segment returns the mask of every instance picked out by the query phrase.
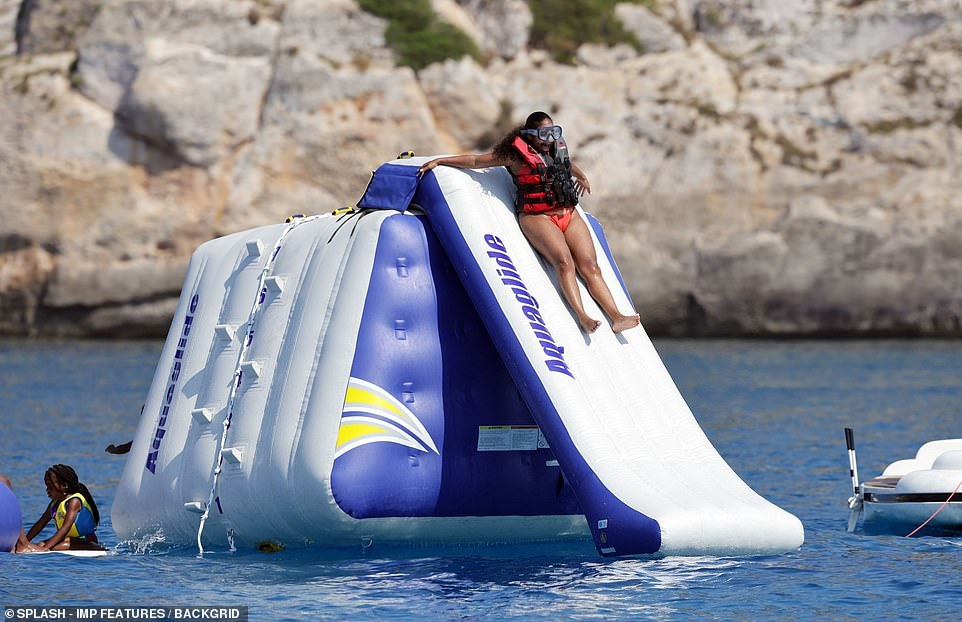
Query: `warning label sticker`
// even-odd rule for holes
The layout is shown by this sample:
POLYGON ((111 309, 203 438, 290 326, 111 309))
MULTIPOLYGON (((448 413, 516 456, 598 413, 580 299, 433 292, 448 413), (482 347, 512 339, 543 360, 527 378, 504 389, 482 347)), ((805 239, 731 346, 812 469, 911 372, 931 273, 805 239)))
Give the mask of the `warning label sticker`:
POLYGON ((477 451, 532 451, 549 447, 546 440, 538 425, 508 425, 506 426, 479 426, 477 451))

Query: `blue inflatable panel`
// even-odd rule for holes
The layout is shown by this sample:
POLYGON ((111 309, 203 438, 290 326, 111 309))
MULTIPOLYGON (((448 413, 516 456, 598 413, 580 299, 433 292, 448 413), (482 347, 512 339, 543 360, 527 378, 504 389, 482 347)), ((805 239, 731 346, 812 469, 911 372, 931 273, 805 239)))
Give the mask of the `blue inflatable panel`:
POLYGON ((12 490, 0 482, 0 551, 4 552, 11 551, 15 545, 22 529, 22 518, 20 506, 16 497, 12 490))
POLYGON ((350 425, 370 433, 361 435, 336 458, 332 472, 332 491, 341 509, 354 518, 414 516, 524 516, 578 514, 583 513, 557 466, 549 466, 556 457, 549 448, 520 452, 477 451, 479 430, 484 426, 535 426, 535 422, 515 388, 502 361, 432 230, 426 225, 424 216, 398 215, 384 220, 376 252, 368 300, 364 308, 351 375, 352 390, 370 397, 347 405, 341 419, 342 432, 350 425))

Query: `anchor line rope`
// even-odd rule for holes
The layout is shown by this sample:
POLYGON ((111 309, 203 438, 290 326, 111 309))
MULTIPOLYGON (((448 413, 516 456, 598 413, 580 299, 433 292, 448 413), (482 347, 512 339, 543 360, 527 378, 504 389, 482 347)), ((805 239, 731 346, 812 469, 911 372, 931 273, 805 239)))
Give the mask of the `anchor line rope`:
POLYGON ((263 306, 266 296, 265 287, 266 281, 274 266, 276 258, 287 235, 299 225, 320 217, 316 215, 304 218, 295 218, 284 230, 278 238, 267 261, 261 271, 257 292, 246 323, 247 330, 240 348, 232 378, 230 393, 228 399, 222 433, 217 444, 215 454, 217 458, 209 495, 199 525, 197 535, 197 543, 199 555, 203 557, 204 551, 202 543, 202 537, 205 525, 209 517, 210 508, 214 501, 220 473, 222 472, 223 458, 222 450, 226 440, 232 417, 234 404, 242 378, 242 366, 245 361, 245 356, 252 342, 253 330, 258 313, 263 306))
POLYGON ((938 514, 945 508, 962 485, 962 481, 961 479, 952 492, 942 504, 938 507, 934 513, 919 526, 910 533, 904 537, 911 537, 926 525, 938 514))

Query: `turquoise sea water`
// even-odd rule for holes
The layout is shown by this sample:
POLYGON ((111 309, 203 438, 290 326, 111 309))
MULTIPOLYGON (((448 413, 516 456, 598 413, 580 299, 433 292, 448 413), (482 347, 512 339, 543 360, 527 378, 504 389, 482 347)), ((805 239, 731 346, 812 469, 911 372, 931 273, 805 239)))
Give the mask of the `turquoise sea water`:
POLYGON ((0 555, 0 602, 1 606, 34 605, 158 606, 179 605, 249 606, 252 620, 517 619, 553 620, 648 619, 665 620, 958 619, 962 603, 962 537, 849 534, 845 532, 850 481, 842 427, 855 427, 861 478, 877 475, 888 462, 909 457, 928 439, 962 437, 962 341, 684 341, 662 340, 655 343, 681 391, 715 447, 753 489, 803 520, 807 541, 797 552, 777 556, 606 560, 597 556, 591 543, 511 547, 383 550, 345 552, 289 551, 274 553, 212 551, 200 560, 193 549, 171 547, 162 542, 118 543, 110 525, 109 511, 125 457, 104 454, 103 447, 130 439, 162 345, 158 342, 0 342, 0 471, 12 479, 29 526, 44 508, 43 470, 56 461, 73 465, 96 497, 104 518, 98 533, 113 554, 102 559, 0 555))

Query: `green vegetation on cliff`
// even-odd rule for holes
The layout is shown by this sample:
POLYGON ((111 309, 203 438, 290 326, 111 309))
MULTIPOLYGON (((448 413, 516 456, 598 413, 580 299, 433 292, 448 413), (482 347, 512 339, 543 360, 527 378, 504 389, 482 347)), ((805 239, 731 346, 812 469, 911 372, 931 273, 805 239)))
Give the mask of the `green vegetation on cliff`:
MULTIPOLYGON (((529 2, 534 19, 531 29, 529 44, 533 47, 547 50, 557 62, 571 64, 579 47, 585 43, 602 43, 610 45, 625 43, 642 52, 644 48, 634 35, 628 31, 614 13, 615 5, 624 0, 533 0, 529 2)), ((653 0, 626 0, 630 3, 651 7, 653 0)))
MULTIPOLYGON (((625 43, 642 52, 643 46, 613 13, 618 0, 529 0, 528 4, 533 14, 533 22, 530 33, 530 46, 547 50, 556 61, 571 64, 579 46, 585 43, 602 43, 610 45, 625 43)), ((397 55, 397 63, 417 70, 435 62, 468 56, 479 59, 481 54, 472 39, 459 29, 440 19, 434 11, 429 0, 359 0, 360 8, 389 22, 384 36, 397 55)), ((621 0, 652 7, 654 0, 621 0)))
POLYGON ((480 53, 475 43, 462 31, 438 18, 434 12, 429 0, 359 0, 362 9, 389 22, 384 36, 397 55, 397 64, 418 70, 432 63, 442 61, 449 58, 460 58, 467 55, 476 59, 480 58, 480 53))

